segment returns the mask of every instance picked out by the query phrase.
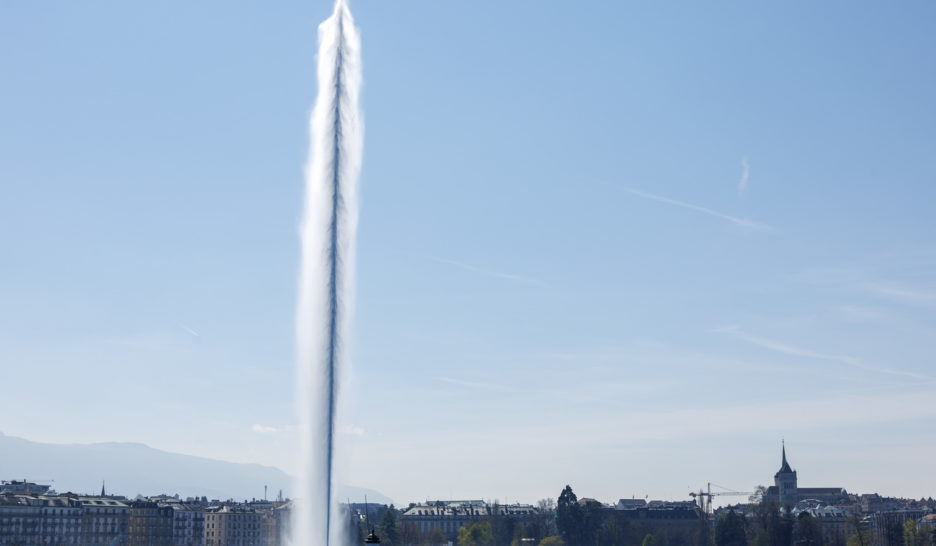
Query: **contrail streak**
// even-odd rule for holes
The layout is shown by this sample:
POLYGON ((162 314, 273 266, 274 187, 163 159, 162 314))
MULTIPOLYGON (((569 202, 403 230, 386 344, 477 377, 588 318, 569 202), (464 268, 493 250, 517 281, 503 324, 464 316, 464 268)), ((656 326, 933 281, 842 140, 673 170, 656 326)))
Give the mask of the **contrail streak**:
POLYGON ((774 230, 771 226, 751 220, 732 216, 704 207, 635 189, 623 187, 621 190, 644 198, 688 209, 722 219, 743 227, 770 231, 774 230))
POLYGON ((319 91, 310 121, 311 143, 306 175, 305 215, 301 229, 302 259, 297 317, 298 385, 298 407, 301 426, 300 469, 297 479, 297 505, 294 517, 292 542, 299 546, 340 543, 340 525, 335 525, 336 487, 336 423, 340 414, 339 394, 346 357, 345 343, 350 322, 355 235, 357 220, 357 179, 360 171, 363 133, 359 104, 361 78, 359 37, 345 0, 337 0, 332 15, 319 26, 318 75, 319 91))

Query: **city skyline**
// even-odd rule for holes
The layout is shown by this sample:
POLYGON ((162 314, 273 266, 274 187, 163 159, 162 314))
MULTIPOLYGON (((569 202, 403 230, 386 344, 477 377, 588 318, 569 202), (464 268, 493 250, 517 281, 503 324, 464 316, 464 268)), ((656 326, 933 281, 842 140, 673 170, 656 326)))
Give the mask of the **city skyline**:
MULTIPOLYGON (((352 6, 363 39, 365 136, 352 354, 351 425, 338 432, 352 443, 349 482, 394 498, 556 498, 565 483, 589 497, 683 499, 710 481, 739 490, 770 484, 783 438, 801 483, 915 498, 933 495, 936 479, 922 471, 936 448, 936 377, 931 360, 936 301, 936 239, 933 227, 936 76, 927 70, 936 51, 936 7, 929 3, 754 6, 744 4, 641 6, 598 3, 586 7, 481 1, 469 4, 355 1, 352 6)), ((330 12, 330 1, 254 6, 213 1, 200 4, 19 3, 0 6, 0 68, 9 76, 0 107, 0 249, 0 350, 5 386, 0 402, 0 433, 48 443, 138 442, 170 452, 267 465, 295 474, 294 325, 307 120, 315 95, 315 28, 330 12)))
MULTIPOLYGON (((400 545, 482 544, 492 546, 523 542, 542 545, 560 543, 586 546, 590 544, 641 545, 658 541, 663 545, 776 543, 839 546, 855 542, 892 545, 931 544, 936 535, 936 500, 899 499, 872 494, 854 495, 839 489, 800 488, 796 500, 796 477, 785 459, 776 477, 779 489, 769 488, 758 500, 713 510, 709 502, 713 494, 703 492, 693 501, 623 499, 606 504, 587 497, 578 497, 570 487, 565 487, 557 500, 545 499, 534 504, 492 502, 479 499, 431 500, 398 508, 379 503, 345 501, 335 507, 344 517, 336 519, 348 538, 341 543, 382 543, 400 545)), ((185 546, 276 546, 296 542, 292 522, 301 512, 301 503, 278 495, 276 499, 225 500, 175 495, 139 495, 132 499, 101 490, 100 495, 58 494, 37 483, 0 480, 0 540, 8 544, 49 544, 185 546)))
MULTIPOLYGON (((30 476, 55 476, 36 482, 41 486, 63 493, 93 495, 98 487, 92 476, 101 476, 101 491, 108 482, 109 493, 128 498, 151 495, 156 491, 182 498, 207 496, 215 500, 255 499, 275 497, 295 498, 293 478, 272 466, 238 463, 162 451, 142 444, 112 442, 93 444, 42 444, 0 434, 0 467, 23 470, 22 474, 30 476), (138 471, 141 463, 149 470, 142 479, 138 471), (263 496, 257 496, 262 488, 263 496)), ((612 504, 621 499, 653 499, 669 502, 697 501, 700 496, 713 492, 712 505, 716 507, 748 502, 748 498, 756 498, 761 494, 776 497, 779 473, 793 472, 793 489, 797 488, 796 467, 787 461, 785 446, 781 446, 778 475, 739 489, 709 482, 694 490, 688 490, 683 497, 661 498, 651 490, 640 496, 636 494, 598 498, 599 503, 612 504)), ((339 498, 362 504, 368 499, 379 504, 405 506, 409 504, 444 498, 425 495, 406 499, 392 499, 375 490, 344 484, 339 498)), ((886 491, 859 491, 846 485, 813 482, 799 483, 801 500, 849 494, 904 498, 886 491)), ((478 499, 494 503, 516 503, 531 504, 556 497, 533 499, 516 498, 508 494, 503 496, 475 495, 478 499)), ((11 475, 4 478, 4 483, 14 483, 17 478, 11 475)), ((37 481, 33 478, 20 478, 23 483, 37 481)), ((619 484, 618 478, 611 478, 608 483, 619 484)), ((583 498, 594 498, 585 490, 583 498)), ((453 495, 449 500, 461 498, 453 495)))

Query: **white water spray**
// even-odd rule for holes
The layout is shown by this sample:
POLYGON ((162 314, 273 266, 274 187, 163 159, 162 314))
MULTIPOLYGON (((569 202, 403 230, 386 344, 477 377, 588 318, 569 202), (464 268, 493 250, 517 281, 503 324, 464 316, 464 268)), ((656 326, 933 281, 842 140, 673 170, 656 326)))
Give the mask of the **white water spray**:
POLYGON ((300 464, 295 491, 296 503, 293 508, 292 543, 297 546, 321 546, 344 544, 342 519, 337 513, 336 474, 339 448, 337 444, 336 425, 340 408, 338 395, 346 366, 346 344, 352 306, 355 239, 357 220, 357 183, 362 157, 363 129, 359 106, 361 79, 360 40, 345 0, 337 0, 332 15, 318 27, 318 95, 310 120, 311 141, 306 176, 305 214, 301 228, 302 254, 297 321, 298 379, 298 404, 300 428, 300 464))

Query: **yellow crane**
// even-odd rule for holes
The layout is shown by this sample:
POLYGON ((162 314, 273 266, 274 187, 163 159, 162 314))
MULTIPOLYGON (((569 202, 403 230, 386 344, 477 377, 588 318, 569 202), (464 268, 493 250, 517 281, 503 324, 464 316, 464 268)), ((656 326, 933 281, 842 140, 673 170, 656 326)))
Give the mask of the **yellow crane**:
POLYGON ((707 516, 712 513, 712 497, 717 496, 750 496, 754 494, 753 492, 741 492, 732 490, 729 488, 708 482, 706 490, 701 490, 697 493, 693 492, 688 493, 693 499, 698 501, 700 511, 707 516), (711 492, 712 484, 725 491, 721 491, 711 492))

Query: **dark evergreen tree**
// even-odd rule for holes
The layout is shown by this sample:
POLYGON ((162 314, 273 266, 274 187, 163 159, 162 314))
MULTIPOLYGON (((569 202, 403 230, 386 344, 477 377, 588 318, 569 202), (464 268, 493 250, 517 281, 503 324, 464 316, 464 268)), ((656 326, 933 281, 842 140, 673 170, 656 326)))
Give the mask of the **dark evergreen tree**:
POLYGON ((715 530, 715 542, 716 546, 747 546, 747 538, 745 532, 745 526, 743 518, 737 515, 731 508, 726 514, 719 518, 715 530))
POLYGON ((779 507, 776 503, 766 502, 761 502, 753 506, 752 516, 747 527, 749 544, 756 546, 769 546, 769 531, 768 533, 769 522, 773 514, 778 513, 779 507))
POLYGON ((581 507, 576 496, 568 484, 561 493, 557 501, 556 524, 559 535, 563 540, 567 546, 593 546, 583 541, 583 537, 584 519, 581 507))
POLYGON ((401 546, 400 533, 400 516, 399 511, 395 509, 393 505, 389 505, 391 506, 384 512, 376 531, 381 540, 381 544, 392 546, 401 546))
POLYGON ((711 546, 712 542, 712 534, 710 526, 707 519, 704 516, 699 518, 695 531, 694 531, 692 544, 695 546, 711 546))
POLYGON ((513 540, 517 525, 516 519, 507 516, 495 514, 491 519, 491 531, 494 546, 509 546, 513 540))
POLYGON ((774 511, 768 514, 767 525, 767 531, 769 546, 791 546, 792 542, 793 528, 793 520, 786 511, 774 511))

